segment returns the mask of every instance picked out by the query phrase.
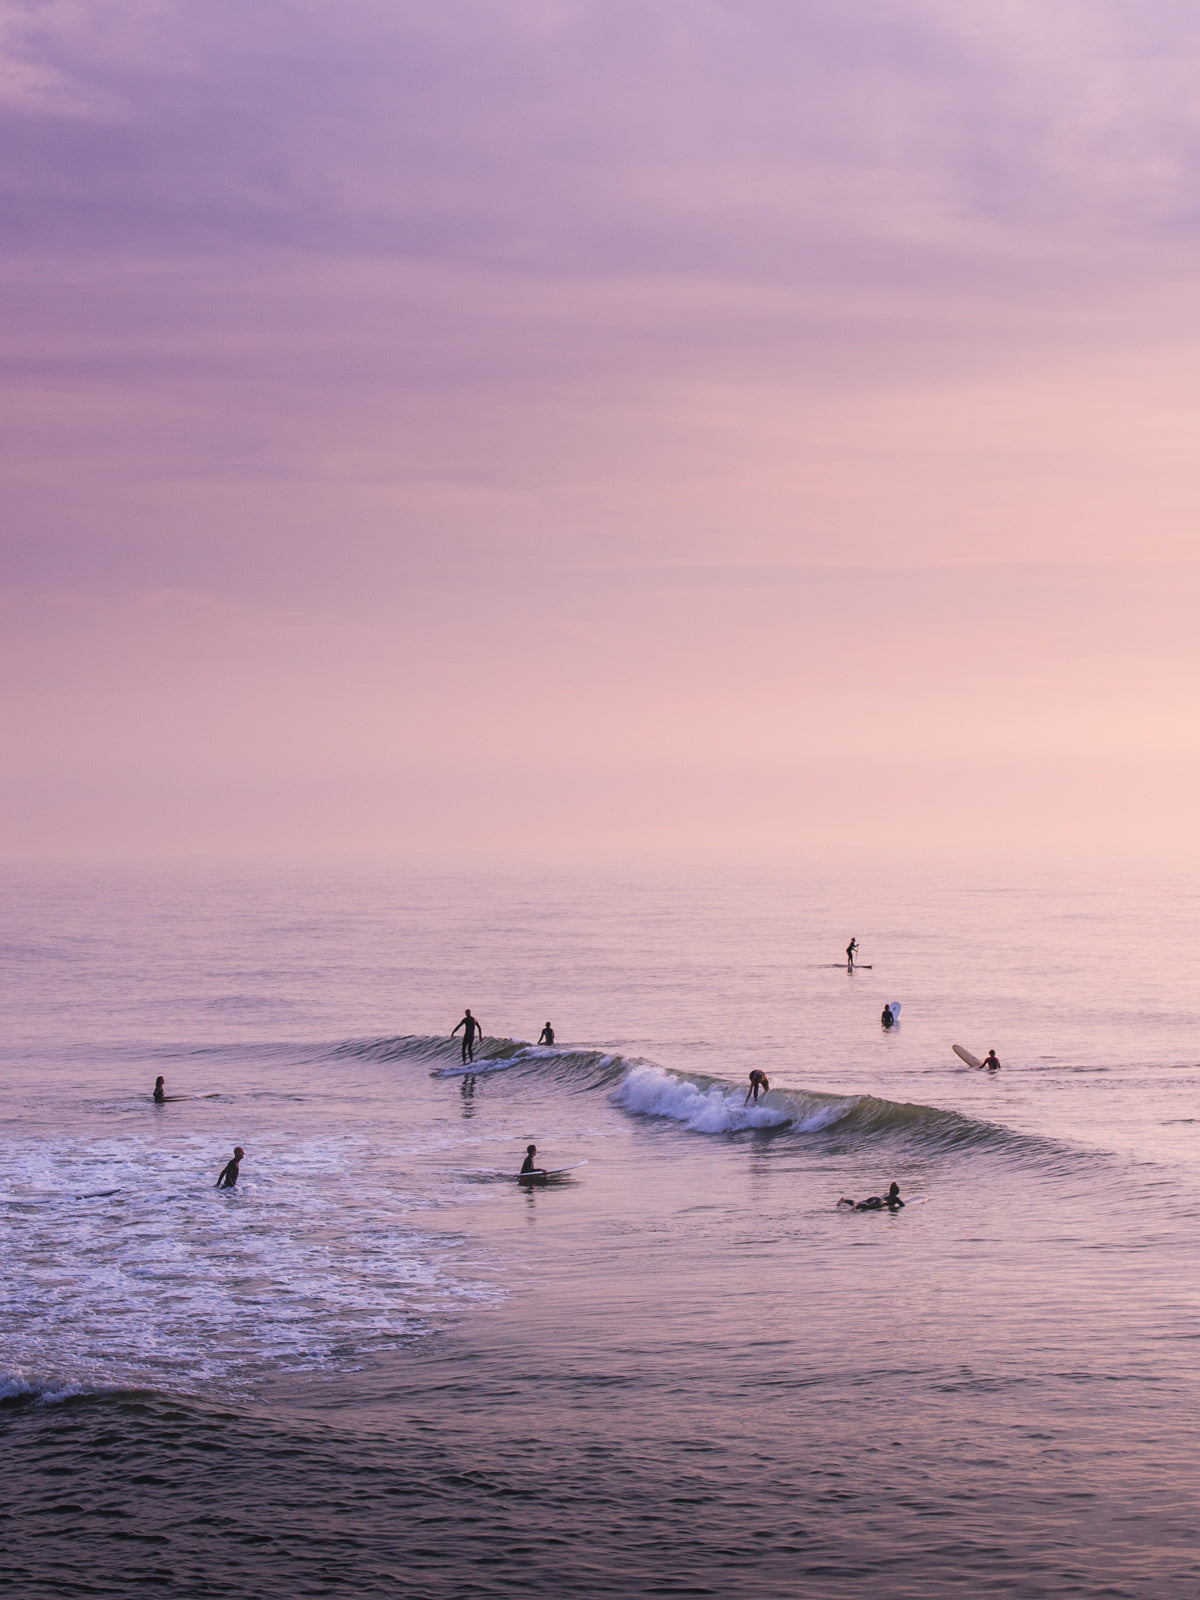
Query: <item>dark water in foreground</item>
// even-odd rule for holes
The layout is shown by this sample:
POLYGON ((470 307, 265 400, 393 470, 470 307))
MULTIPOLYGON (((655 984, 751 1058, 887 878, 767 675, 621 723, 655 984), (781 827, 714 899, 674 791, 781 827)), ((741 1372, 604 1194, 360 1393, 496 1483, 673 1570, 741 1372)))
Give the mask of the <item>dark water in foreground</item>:
POLYGON ((6 1466, 0 1573, 18 1595, 458 1595, 1193 1596, 1200 1585, 1196 1460, 1198 1296, 1194 971, 1182 957, 1200 902, 1177 885, 780 883, 718 874, 552 884, 214 876, 16 880, 8 914, 5 1077, 0 1432, 6 1466), (467 1002, 488 1025, 487 1059, 470 1079, 442 1039, 467 1002), (527 1193, 508 1179, 529 1139, 553 1165, 586 1162, 560 1182, 527 1193), (893 1176, 916 1202, 895 1216, 838 1212, 837 1196, 877 1191, 893 1176), (823 962, 854 930, 873 969, 850 976, 823 962), (953 1040, 1006 1061, 997 1079, 958 1070, 953 1040), (210 1187, 235 1140, 248 1152, 233 1195, 210 1187), (744 1111, 742 1084, 752 1063, 773 1079, 766 1105, 744 1111), (172 1092, 218 1094, 155 1108, 146 1097, 158 1071, 172 1092), (549 1014, 560 1032, 555 1051, 522 1048, 549 1014), (901 1028, 883 1035, 879 1009, 901 998, 901 1028))

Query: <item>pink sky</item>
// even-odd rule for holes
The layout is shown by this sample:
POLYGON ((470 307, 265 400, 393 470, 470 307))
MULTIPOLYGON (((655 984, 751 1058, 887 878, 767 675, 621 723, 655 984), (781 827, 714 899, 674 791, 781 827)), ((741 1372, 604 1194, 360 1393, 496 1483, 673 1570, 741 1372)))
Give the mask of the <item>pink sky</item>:
POLYGON ((3 850, 11 856, 388 853, 424 859, 701 848, 1195 857, 1200 371, 1200 11, 1184 1, 729 0, 498 0, 488 3, 0 0, 4 287, 3 850))

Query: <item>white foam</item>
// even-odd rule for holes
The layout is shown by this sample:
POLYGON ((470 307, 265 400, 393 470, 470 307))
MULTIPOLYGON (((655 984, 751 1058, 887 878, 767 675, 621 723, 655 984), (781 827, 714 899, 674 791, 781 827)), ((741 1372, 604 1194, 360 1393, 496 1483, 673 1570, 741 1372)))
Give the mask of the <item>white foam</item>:
POLYGON ((363 1355, 433 1329, 465 1301, 494 1299, 495 1291, 458 1269, 459 1244, 420 1229, 413 1197, 397 1191, 393 1175, 377 1170, 370 1145, 359 1137, 311 1139, 269 1149, 261 1137, 254 1142, 258 1169, 246 1162, 237 1190, 218 1192, 212 1186, 212 1139, 202 1134, 159 1149, 139 1140, 79 1142, 60 1137, 7 1147, 7 1223, 20 1248, 0 1251, 0 1292, 7 1310, 0 1336, 0 1398, 35 1394, 46 1400, 113 1387, 164 1387, 191 1390, 214 1383, 248 1384, 277 1372, 357 1365, 363 1355))
POLYGON ((725 1133, 744 1129, 783 1126, 793 1121, 793 1109, 766 1101, 745 1105, 745 1091, 714 1085, 704 1090, 691 1081, 654 1066, 640 1065, 632 1068, 611 1098, 624 1109, 638 1114, 666 1117, 680 1122, 699 1133, 725 1133))

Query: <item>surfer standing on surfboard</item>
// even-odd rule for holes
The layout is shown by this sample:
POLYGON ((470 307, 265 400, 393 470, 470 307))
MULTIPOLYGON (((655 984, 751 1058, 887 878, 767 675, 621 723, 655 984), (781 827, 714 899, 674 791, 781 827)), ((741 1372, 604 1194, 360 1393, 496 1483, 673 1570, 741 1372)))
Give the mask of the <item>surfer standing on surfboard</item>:
POLYGON ((453 1038, 460 1028, 464 1029, 462 1044, 462 1063, 474 1062, 473 1050, 475 1038, 477 1033, 482 1036, 481 1026, 472 1015, 470 1008, 466 1008, 464 1018, 455 1026, 450 1037, 453 1038))
POLYGON ((847 966, 847 970, 853 970, 855 956, 858 948, 858 943, 855 936, 853 937, 846 948, 847 966))
POLYGON ((743 1105, 749 1104, 752 1098, 757 1105, 760 1091, 765 1094, 770 1088, 769 1081, 765 1073, 759 1069, 753 1069, 749 1075, 750 1086, 743 1105))

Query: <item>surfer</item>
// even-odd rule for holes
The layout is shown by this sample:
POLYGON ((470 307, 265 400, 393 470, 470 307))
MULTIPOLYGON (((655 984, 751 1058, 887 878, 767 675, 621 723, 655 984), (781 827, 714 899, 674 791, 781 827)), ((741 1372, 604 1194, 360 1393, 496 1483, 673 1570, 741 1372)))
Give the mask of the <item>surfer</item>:
POLYGON ((165 1092, 165 1078, 161 1075, 156 1078, 153 1094, 153 1099, 156 1104, 164 1104, 166 1099, 165 1092))
POLYGON ((881 1024, 885 1030, 893 1027, 896 1020, 891 1008, 891 1004, 885 1004, 881 1016, 881 1024))
POLYGON ((981 1065, 981 1070, 987 1070, 992 1071, 1001 1069, 1001 1064, 998 1059, 994 1049, 990 1049, 987 1055, 981 1065))
POLYGON ((546 1178, 546 1170, 536 1166, 534 1159, 537 1153, 537 1146, 531 1143, 527 1147, 527 1152, 519 1174, 520 1179, 546 1178))
POLYGON ((753 1069, 748 1076, 750 1085, 743 1105, 749 1104, 752 1098, 756 1105, 761 1091, 764 1095, 770 1088, 769 1081, 765 1073, 759 1069, 753 1069))
POLYGON ((215 1186, 219 1188, 231 1188, 236 1186, 239 1177, 240 1163, 245 1153, 242 1147, 235 1147, 232 1158, 221 1171, 215 1186))
POLYGON ((554 1046, 555 1041, 555 1035, 551 1023, 547 1020, 537 1042, 540 1045, 554 1046))
POLYGON ((464 1030, 462 1042, 462 1063, 474 1062, 474 1043, 477 1033, 482 1037, 482 1027, 472 1015, 470 1008, 466 1008, 465 1015, 452 1031, 451 1038, 458 1033, 460 1028, 464 1030))
POLYGON ((879 1211, 885 1209, 894 1212, 904 1207, 905 1203, 900 1197, 898 1182, 892 1181, 886 1196, 871 1196, 864 1200, 857 1202, 847 1197, 840 1198, 836 1205, 844 1205, 856 1211, 879 1211))
POLYGON ((847 970, 853 970, 854 962, 858 947, 858 943, 855 937, 853 937, 846 948, 847 970))

